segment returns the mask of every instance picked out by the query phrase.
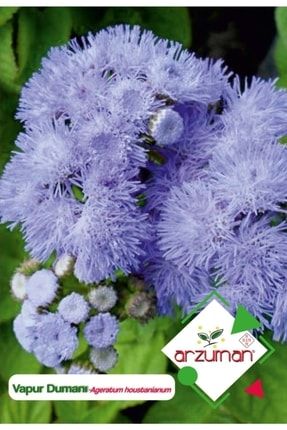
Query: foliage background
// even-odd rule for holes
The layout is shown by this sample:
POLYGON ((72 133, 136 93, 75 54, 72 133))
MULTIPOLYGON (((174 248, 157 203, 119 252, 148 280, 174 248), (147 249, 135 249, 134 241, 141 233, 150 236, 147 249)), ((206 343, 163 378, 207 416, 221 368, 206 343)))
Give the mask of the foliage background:
MULTIPOLYGON (((243 78, 257 74, 267 78, 279 75, 278 85, 287 87, 287 8, 163 8, 34 8, 0 7, 0 173, 10 156, 15 138, 22 127, 13 119, 21 87, 39 66, 42 57, 50 47, 62 44, 74 37, 118 23, 139 24, 154 31, 157 35, 179 41, 199 55, 225 58, 227 65, 243 78)), ((287 346, 273 343, 277 351, 263 366, 257 365, 232 387, 230 398, 215 412, 188 388, 178 385, 175 398, 167 402, 138 402, 134 401, 116 402, 17 402, 10 399, 7 393, 7 383, 11 374, 49 372, 19 346, 12 332, 12 321, 19 310, 19 305, 10 297, 9 280, 15 269, 24 258, 23 243, 19 231, 9 232, 4 226, 0 226, 0 423, 127 423, 132 422, 157 423, 287 423, 287 346), (262 378, 266 394, 264 400, 245 395, 244 388, 258 377, 262 378)), ((113 372, 117 373, 175 373, 175 368, 170 365, 160 351, 163 346, 180 328, 180 324, 165 318, 158 318, 143 326, 133 321, 123 321, 117 347, 122 358, 113 372)))

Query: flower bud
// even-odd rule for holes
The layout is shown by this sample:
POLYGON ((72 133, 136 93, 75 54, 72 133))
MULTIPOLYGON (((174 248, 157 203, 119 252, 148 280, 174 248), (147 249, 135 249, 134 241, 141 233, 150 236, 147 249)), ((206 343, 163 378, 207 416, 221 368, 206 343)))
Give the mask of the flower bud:
POLYGON ((126 311, 129 316, 138 320, 143 323, 147 322, 150 319, 154 317, 156 312, 155 299, 153 295, 149 293, 145 292, 140 292, 133 295, 130 299, 126 306, 126 311))
POLYGON ((24 261, 16 271, 26 276, 30 276, 40 269, 40 262, 39 262, 35 259, 31 259, 24 261))
POLYGON ((70 274, 72 273, 74 265, 74 261, 75 262, 73 257, 67 254, 64 254, 56 261, 54 269, 55 274, 60 278, 70 274))
POLYGON ((17 299, 23 302, 26 297, 27 292, 26 290, 26 286, 28 279, 28 277, 21 273, 17 272, 16 272, 12 278, 11 281, 11 289, 12 293, 16 299, 17 299))

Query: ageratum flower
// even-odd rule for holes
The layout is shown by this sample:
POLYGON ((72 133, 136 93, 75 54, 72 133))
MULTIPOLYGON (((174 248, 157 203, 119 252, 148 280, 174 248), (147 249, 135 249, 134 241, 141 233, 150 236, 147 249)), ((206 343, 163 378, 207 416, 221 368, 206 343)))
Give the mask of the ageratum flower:
POLYGON ((210 268, 216 255, 222 244, 233 228, 234 222, 226 206, 222 201, 218 200, 208 185, 202 181, 196 181, 194 182, 185 183, 180 187, 175 187, 171 189, 169 196, 163 207, 161 215, 161 219, 158 224, 158 243, 164 258, 173 262, 179 269, 186 268, 191 274, 196 267, 201 267, 206 269, 210 268))
POLYGON ((32 345, 32 350, 38 360, 39 361, 46 366, 51 367, 57 367, 63 360, 71 359, 78 345, 78 341, 76 329, 66 322, 63 319, 59 314, 48 313, 41 316, 35 327, 31 329, 34 337, 32 345))
POLYGON ((178 141, 183 132, 184 128, 183 118, 175 111, 171 109, 161 109, 158 115, 153 118, 151 124, 150 129, 152 137, 154 138, 158 145, 162 146, 166 146, 171 145, 177 141, 178 141))
POLYGON ((24 309, 22 306, 22 312, 15 318, 13 327, 15 334, 19 342, 26 351, 32 352, 41 363, 49 367, 57 367, 63 361, 71 358, 78 345, 78 341, 76 332, 76 328, 72 327, 69 323, 65 322, 59 314, 47 313, 41 314, 34 312, 27 301, 24 309))
POLYGON ((79 43, 75 39, 62 48, 53 48, 42 62, 42 67, 23 88, 17 117, 28 125, 54 118, 68 119, 75 124, 79 118, 85 118, 93 112, 100 111, 109 104, 112 116, 121 116, 123 107, 125 116, 131 114, 136 126, 139 119, 148 119, 160 96, 166 96, 179 102, 195 101, 206 105, 219 99, 228 80, 221 61, 213 63, 208 60, 197 59, 194 55, 183 49, 179 43, 159 39, 151 31, 143 31, 140 27, 116 26, 101 31, 95 35, 90 34, 79 43), (114 103, 114 98, 121 103, 114 103), (139 109, 139 116, 135 113, 139 109))
POLYGON ((119 326, 117 318, 109 313, 100 313, 89 320, 84 329, 84 334, 86 339, 90 345, 99 348, 105 348, 110 346, 114 344, 119 330, 119 326))
POLYGON ((254 77, 248 86, 247 79, 243 88, 239 79, 237 76, 225 94, 226 108, 222 116, 225 126, 230 127, 240 135, 252 137, 252 140, 260 144, 267 139, 276 139, 287 134, 286 118, 287 112, 287 94, 285 90, 276 88, 276 80, 271 80, 265 81, 259 78, 254 77))
POLYGON ((143 272, 145 279, 146 285, 154 288, 157 296, 157 304, 158 312, 165 315, 172 314, 173 310, 176 305, 180 306, 184 313, 188 313, 206 294, 210 292, 213 285, 212 280, 207 271, 195 269, 192 274, 185 268, 180 269, 173 263, 163 258, 162 253, 154 243, 149 249, 149 257, 145 262, 143 272))
POLYGON ((142 266, 141 274, 147 284, 156 288, 159 312, 170 313, 175 305, 179 305, 185 313, 214 288, 227 298, 233 311, 241 303, 262 321, 266 327, 273 328, 277 339, 286 339, 284 320, 283 300, 279 303, 279 297, 284 294, 287 274, 285 242, 286 225, 283 221, 286 208, 286 148, 280 144, 279 138, 286 134, 287 94, 285 90, 276 90, 274 83, 255 79, 241 91, 239 81, 236 77, 234 82, 222 96, 220 103, 204 111, 204 107, 193 106, 176 108, 184 120, 184 130, 178 141, 167 147, 159 148, 160 162, 156 165, 151 165, 152 176, 148 183, 147 192, 148 199, 147 208, 153 223, 153 239, 147 246, 149 257, 142 266))
POLYGON ((89 311, 89 307, 86 301, 83 296, 77 293, 71 293, 62 299, 59 304, 58 309, 59 314, 63 317, 64 320, 71 323, 78 324, 83 321, 87 319, 89 311))
POLYGON ((64 47, 52 49, 42 63, 40 71, 34 74, 22 91, 17 117, 25 124, 26 132, 19 135, 16 143, 19 149, 7 165, 0 184, 0 220, 13 226, 20 224, 26 240, 26 249, 37 259, 44 261, 54 252, 60 257, 65 254, 75 258, 75 273, 79 280, 90 284, 112 276, 117 268, 127 273, 138 269, 149 226, 146 215, 139 206, 137 197, 143 192, 144 188, 140 180, 140 170, 148 161, 146 139, 151 134, 150 125, 153 118, 160 118, 154 130, 154 138, 159 140, 158 144, 170 144, 184 135, 185 119, 179 107, 186 104, 210 109, 210 104, 216 103, 227 89, 228 74, 221 61, 213 62, 199 59, 183 49, 180 44, 159 39, 148 31, 142 31, 139 27, 117 26, 83 38, 80 44, 74 40, 64 47))
POLYGON ((29 329, 25 323, 25 319, 24 319, 22 314, 20 313, 15 319, 13 323, 13 329, 16 337, 18 341, 22 347, 24 349, 28 352, 32 352, 33 340, 34 342, 34 337, 31 331, 31 329, 29 329))
POLYGON ((239 227, 234 230, 233 234, 226 238, 218 251, 218 257, 216 263, 216 268, 217 275, 228 283, 236 285, 242 283, 251 287, 254 286, 261 292, 261 296, 271 299, 285 284, 287 280, 287 273, 286 269, 287 261, 287 242, 286 238, 287 224, 283 222, 276 226, 271 226, 271 219, 267 215, 258 220, 254 217, 247 217, 243 219, 239 227))
POLYGON ((36 272, 29 278, 27 282, 26 287, 27 296, 30 302, 36 307, 41 306, 45 306, 51 303, 54 299, 59 286, 58 284, 58 280, 54 273, 51 270, 43 269, 36 272))

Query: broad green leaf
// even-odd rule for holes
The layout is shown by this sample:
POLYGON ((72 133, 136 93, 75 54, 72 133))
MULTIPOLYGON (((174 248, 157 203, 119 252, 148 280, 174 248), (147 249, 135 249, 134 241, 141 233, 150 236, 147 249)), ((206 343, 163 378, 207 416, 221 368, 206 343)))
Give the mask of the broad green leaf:
POLYGON ((155 32, 155 34, 161 37, 180 42, 186 47, 190 47, 192 41, 191 22, 188 9, 184 7, 154 7, 152 8, 141 8, 142 13, 141 14, 143 26, 155 32))
POLYGON ((287 87, 287 47, 283 42, 282 38, 280 37, 278 38, 277 38, 275 46, 274 57, 278 73, 280 77, 279 81, 277 83, 278 86, 283 87, 287 87))
POLYGON ((198 337, 201 339, 205 341, 209 340, 209 338, 208 334, 201 332, 196 334, 199 336, 198 337))
POLYGON ((88 348, 88 344, 82 333, 80 333, 79 336, 79 343, 78 347, 74 353, 73 358, 73 360, 79 357, 84 353, 86 352, 88 348))
POLYGON ((191 22, 188 9, 183 7, 157 7, 149 8, 131 7, 127 8, 121 7, 115 7, 113 8, 109 8, 100 23, 102 28, 110 25, 121 24, 140 25, 144 28, 151 30, 158 36, 172 40, 181 42, 185 47, 189 47, 191 44, 191 22))
POLYGON ((16 13, 19 8, 20 7, 0 7, 0 26, 1 26, 7 22, 7 21, 11 19, 14 14, 16 13))
POLYGON ((210 336, 211 339, 215 339, 219 337, 223 332, 223 329, 220 329, 213 331, 210 336))
POLYGON ((21 346, 18 342, 13 332, 12 323, 6 323, 0 325, 0 351, 2 351, 1 358, 0 375, 4 380, 8 381, 10 377, 14 374, 24 374, 39 373, 41 369, 41 365, 32 354, 27 353, 21 346))
POLYGON ((14 117, 18 101, 18 97, 13 94, 8 94, 3 91, 0 91, 0 154, 1 160, 0 169, 0 173, 3 167, 4 160, 7 161, 11 153, 12 149, 14 149, 14 142, 17 135, 20 130, 20 124, 14 120, 14 117))
MULTIPOLYGON (((208 422, 208 418, 213 411, 211 407, 192 390, 192 388, 184 386, 176 381, 176 390, 174 398, 168 401, 160 401, 155 403, 148 411, 144 419, 143 423, 162 423, 160 424, 169 423, 167 424, 176 423, 195 423, 208 422)), ((176 380, 176 375, 174 375, 175 379, 176 380)))
POLYGON ((52 411, 51 402, 47 401, 18 401, 12 400, 7 394, 0 397, 0 423, 3 424, 19 424, 26 424, 49 423, 51 420, 52 411))
POLYGON ((7 321, 16 316, 20 309, 20 305, 12 296, 10 290, 10 280, 13 274, 24 258, 23 243, 22 237, 18 231, 10 232, 4 225, 0 225, 0 277, 1 281, 0 286, 0 322, 7 321))
POLYGON ((69 39, 71 35, 72 25, 72 18, 70 8, 60 7, 55 8, 51 7, 40 10, 36 8, 22 8, 19 13, 18 49, 19 67, 20 74, 19 79, 21 83, 24 83, 40 65, 42 57, 46 55, 50 48, 66 43, 69 39))
POLYGON ((287 391, 285 388, 287 385, 287 368, 286 364, 287 348, 287 344, 280 344, 272 341, 275 351, 269 359, 261 365, 258 363, 237 381, 230 390, 230 396, 223 404, 225 411, 228 411, 229 415, 236 417, 237 421, 243 423, 287 423, 287 410, 284 406, 287 402, 287 391), (246 394, 244 389, 257 379, 261 379, 265 393, 265 397, 261 399, 246 394))
POLYGON ((82 423, 101 423, 103 424, 112 423, 116 417, 118 413, 121 408, 121 404, 126 403, 124 402, 102 401, 103 402, 96 401, 98 402, 93 402, 91 407, 86 415, 82 418, 82 423))
POLYGON ((13 28, 11 22, 7 22, 6 24, 0 27, 0 82, 0 86, 5 90, 15 92, 19 91, 20 88, 15 82, 17 75, 18 70, 17 67, 13 50, 13 28))
POLYGON ((164 334, 164 329, 160 330, 159 326, 161 318, 155 318, 148 323, 143 325, 136 321, 131 319, 122 322, 116 347, 119 353, 119 361, 117 365, 113 370, 112 373, 118 373, 122 374, 129 373, 164 373, 166 368, 167 362, 165 355, 161 351, 166 342, 166 338, 164 334), (127 341, 127 340, 127 336, 132 340, 127 341), (133 337, 131 338, 131 333, 133 333, 133 337))
POLYGON ((131 7, 112 7, 108 8, 103 18, 100 23, 101 27, 103 28, 114 25, 118 24, 141 25, 143 24, 141 10, 141 8, 131 7))
POLYGON ((120 409, 120 402, 106 401, 94 401, 96 402, 88 401, 72 401, 74 402, 66 401, 57 401, 59 402, 54 402, 55 408, 58 418, 57 422, 62 423, 101 423, 105 424, 113 422, 117 415, 120 409))
POLYGON ((78 423, 83 421, 84 416, 88 413, 89 409, 89 403, 91 402, 85 401, 54 401, 53 403, 55 408, 56 414, 58 418, 57 423, 78 423))
POLYGON ((275 18, 277 29, 279 36, 287 48, 287 8, 285 7, 277 7, 275 11, 275 18))

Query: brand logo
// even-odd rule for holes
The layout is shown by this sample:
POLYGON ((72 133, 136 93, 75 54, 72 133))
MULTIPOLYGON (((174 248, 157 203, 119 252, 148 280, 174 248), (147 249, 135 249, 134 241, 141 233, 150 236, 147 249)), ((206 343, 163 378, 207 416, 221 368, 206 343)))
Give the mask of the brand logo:
POLYGON ((227 310, 228 306, 222 297, 216 294, 217 298, 210 301, 197 315, 193 313, 187 318, 192 320, 161 350, 179 369, 179 381, 186 385, 190 385, 214 403, 221 402, 221 397, 228 389, 238 379, 254 364, 269 352, 269 345, 261 336, 258 340, 249 330, 259 328, 260 324, 250 313, 241 306, 238 310, 236 318, 227 310), (183 382, 180 377, 184 370, 189 370, 190 379, 188 376, 183 382), (223 301, 224 305, 219 302, 223 301))

